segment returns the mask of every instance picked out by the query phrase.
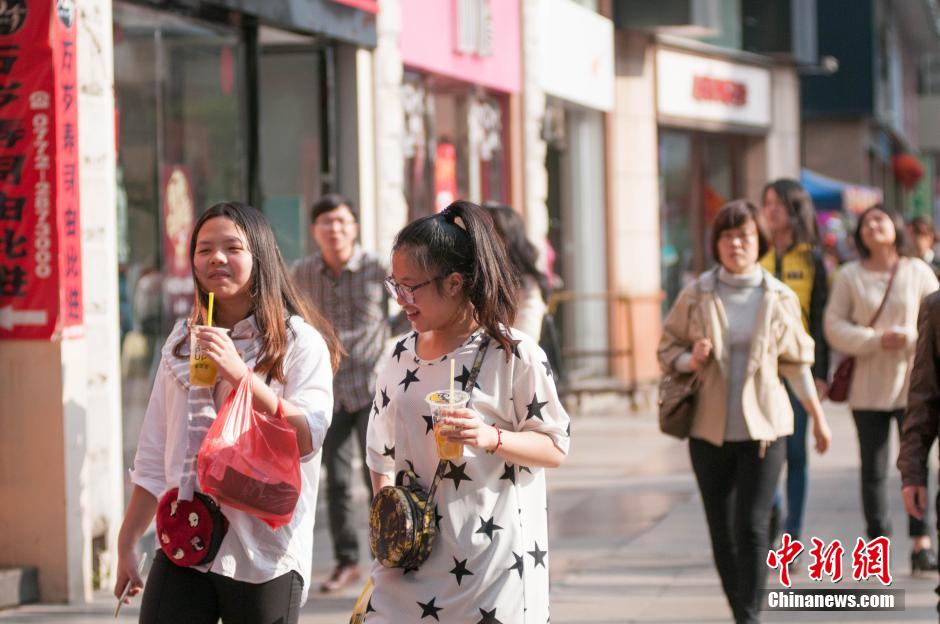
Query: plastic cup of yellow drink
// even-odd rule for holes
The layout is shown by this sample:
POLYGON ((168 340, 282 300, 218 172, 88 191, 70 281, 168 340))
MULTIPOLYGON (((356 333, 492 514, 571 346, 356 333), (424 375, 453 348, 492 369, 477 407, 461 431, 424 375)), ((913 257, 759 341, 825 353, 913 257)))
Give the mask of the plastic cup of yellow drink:
POLYGON ((462 443, 449 440, 442 435, 442 426, 444 431, 451 427, 444 426, 441 422, 445 416, 440 412, 444 410, 465 408, 469 400, 469 393, 455 389, 452 402, 450 390, 439 390, 428 394, 425 399, 431 412, 433 428, 438 455, 441 460, 453 460, 463 456, 464 447, 462 443))
POLYGON ((194 386, 202 386, 211 387, 215 385, 217 377, 217 369, 215 364, 212 360, 205 356, 198 342, 196 335, 197 331, 204 326, 194 325, 190 331, 190 383, 194 386))

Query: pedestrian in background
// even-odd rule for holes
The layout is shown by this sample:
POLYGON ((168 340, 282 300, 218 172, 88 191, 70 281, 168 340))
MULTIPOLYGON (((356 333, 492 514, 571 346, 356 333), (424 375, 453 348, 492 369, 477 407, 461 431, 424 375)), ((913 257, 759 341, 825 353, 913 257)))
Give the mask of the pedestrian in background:
POLYGON ((546 274, 537 268, 538 249, 527 239, 523 222, 517 212, 508 206, 496 204, 487 204, 483 206, 491 213, 496 231, 504 242, 513 274, 519 282, 517 289, 517 297, 518 307, 513 327, 525 333, 538 342, 540 339, 549 291, 549 282, 546 274))
MULTIPOLYGON (((891 535, 886 489, 890 425, 893 418, 901 432, 917 335, 917 315, 922 298, 938 289, 938 281, 930 267, 918 259, 911 258, 903 221, 897 213, 881 205, 876 205, 862 212, 853 237, 861 259, 844 264, 836 275, 824 319, 825 334, 832 348, 856 358, 848 399, 858 433, 861 461, 861 491, 868 538, 891 535)), ((936 569, 937 563, 925 521, 909 514, 908 531, 912 541, 911 564, 913 572, 936 569)))
POLYGON ((934 247, 936 242, 936 234, 933 221, 929 216, 921 215, 912 219, 909 224, 909 228, 914 249, 914 255, 922 259, 934 270, 935 274, 940 275, 940 260, 935 253, 934 247))
POLYGON ((793 291, 760 267, 758 260, 770 247, 757 207, 740 199, 724 206, 717 215, 712 229, 712 254, 720 264, 683 289, 667 317, 658 353, 663 372, 695 372, 700 380, 690 435, 689 452, 705 509, 716 567, 736 623, 757 622, 770 542, 769 523, 774 494, 786 453, 786 437, 793 433, 793 413, 781 375, 788 380, 793 391, 812 419, 816 450, 826 452, 831 436, 810 371, 814 355, 814 344, 802 325, 799 301, 793 291))
MULTIPOLYGON (((902 430, 897 464, 902 476, 902 494, 906 511, 914 518, 925 520, 928 502, 928 468, 929 452, 940 430, 940 360, 940 293, 934 293, 924 298, 918 317, 918 335, 907 403, 902 430)), ((935 512, 940 517, 940 496, 934 503, 935 512)))
POLYGON ((321 592, 337 591, 360 578, 359 559, 359 539, 354 523, 351 486, 353 478, 353 457, 357 446, 363 460, 360 474, 371 500, 371 481, 365 461, 366 435, 375 387, 375 366, 390 335, 388 297, 383 284, 387 270, 377 258, 361 249, 357 243, 359 231, 357 211, 349 199, 337 194, 327 194, 312 206, 310 232, 318 247, 317 251, 295 264, 293 272, 296 283, 333 325, 346 354, 334 378, 334 414, 324 445, 323 462, 326 470, 328 515, 336 565, 331 575, 321 586, 321 592))
POLYGON ((563 463, 569 447, 569 418, 559 399, 544 356, 533 338, 510 327, 514 318, 516 289, 511 267, 487 210, 469 202, 456 201, 440 213, 413 221, 397 234, 392 257, 392 274, 387 283, 415 329, 399 349, 386 359, 379 374, 376 411, 369 425, 368 459, 376 492, 404 471, 413 470, 421 487, 427 492, 440 462, 425 396, 432 392, 467 383, 478 353, 486 344, 477 382, 465 387, 470 396, 469 408, 452 410, 441 426, 457 428, 443 435, 464 445, 463 456, 448 461, 435 497, 439 528, 428 558, 417 570, 383 567, 378 561, 373 564, 374 591, 365 621, 371 624, 427 621, 454 622, 547 622, 549 610, 549 553, 547 523, 546 469, 563 463), (457 379, 450 377, 449 359, 455 360, 457 379))
MULTIPOLYGON (((772 247, 760 260, 762 267, 795 292, 799 301, 803 327, 814 340, 815 350, 812 372, 819 400, 826 398, 829 361, 829 350, 823 334, 823 316, 828 294, 827 272, 818 245, 819 240, 815 209, 809 195, 797 181, 783 178, 765 185, 762 196, 762 214, 768 226, 772 247)), ((808 482, 807 437, 808 415, 787 381, 784 382, 794 414, 794 429, 786 444, 786 517, 782 528, 794 539, 799 539, 802 531, 808 482)), ((775 540, 779 523, 781 498, 779 491, 775 498, 771 527, 771 541, 775 540)))
POLYGON ((271 228, 261 212, 249 206, 225 202, 210 207, 198 220, 191 236, 190 259, 198 302, 190 318, 178 321, 165 344, 141 432, 131 477, 134 487, 119 534, 115 596, 129 583, 131 596, 141 590, 135 546, 154 518, 160 498, 173 487, 192 492, 198 485, 193 464, 208 425, 231 392, 246 375, 250 375, 254 409, 273 416, 281 403, 287 421, 296 433, 301 463, 301 494, 289 523, 274 530, 260 519, 224 504, 220 506, 228 527, 211 563, 182 568, 158 549, 144 591, 139 622, 146 624, 223 621, 227 624, 266 622, 296 623, 309 588, 321 448, 332 414, 332 375, 341 351, 329 326, 315 310, 308 308, 289 278, 271 228), (202 387, 189 384, 191 332, 218 372, 214 387, 202 387), (206 309, 211 291, 215 295, 212 327, 208 327, 206 309))

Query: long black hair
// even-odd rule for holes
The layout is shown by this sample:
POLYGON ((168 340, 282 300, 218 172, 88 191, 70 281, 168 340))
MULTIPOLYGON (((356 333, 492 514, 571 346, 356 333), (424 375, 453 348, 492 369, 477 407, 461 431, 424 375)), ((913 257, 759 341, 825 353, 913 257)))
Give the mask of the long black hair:
MULTIPOLYGON (((462 276, 464 293, 473 308, 473 319, 506 349, 507 357, 511 357, 512 343, 508 330, 516 316, 516 285, 504 246, 495 230, 493 221, 488 211, 469 201, 457 200, 440 213, 417 219, 406 226, 397 234, 392 251, 407 251, 418 266, 432 275, 448 275, 455 272, 462 276)), ((435 286, 440 292, 441 284, 435 281, 435 286)))
MULTIPOLYGON (((191 237, 190 258, 196 295, 194 307, 190 318, 191 324, 205 324, 209 293, 203 289, 196 276, 194 259, 198 236, 202 226, 211 219, 222 217, 229 219, 245 237, 252 261, 249 291, 254 316, 261 336, 262 346, 254 369, 260 374, 271 373, 273 379, 283 383, 285 379, 284 361, 288 345, 287 327, 284 319, 289 315, 298 315, 310 324, 322 335, 328 346, 334 371, 337 367, 343 350, 330 324, 296 289, 284 263, 271 226, 261 211, 248 205, 235 202, 222 202, 212 206, 203 213, 196 223, 191 237)), ((183 357, 182 348, 189 340, 188 336, 174 347, 174 356, 183 357)))
POLYGON ((794 244, 809 244, 815 247, 819 241, 819 234, 814 205, 809 194, 797 180, 786 178, 781 178, 768 183, 763 189, 762 198, 766 198, 768 190, 773 189, 786 208, 789 216, 793 237, 794 244))
POLYGON ((547 276, 537 268, 537 264, 539 253, 536 247, 527 238, 523 221, 517 212, 509 206, 495 203, 485 203, 484 207, 489 211, 493 219, 495 228, 505 244, 507 254, 515 276, 531 276, 538 285, 543 301, 547 302, 550 288, 547 276))

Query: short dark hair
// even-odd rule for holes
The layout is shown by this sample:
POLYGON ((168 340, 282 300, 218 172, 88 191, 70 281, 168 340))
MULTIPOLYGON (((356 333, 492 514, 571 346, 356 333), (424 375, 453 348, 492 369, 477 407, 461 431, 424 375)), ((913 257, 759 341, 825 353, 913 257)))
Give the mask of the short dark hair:
POLYGON ((862 230, 863 224, 867 216, 874 211, 879 211, 887 215, 894 227, 896 235, 895 242, 895 247, 899 255, 909 257, 913 255, 903 218, 898 212, 879 203, 872 206, 862 212, 858 219, 854 234, 854 240, 856 248, 862 258, 870 258, 871 252, 865 245, 862 239, 862 230))
POLYGON ((936 236, 936 234, 933 219, 930 217, 923 214, 912 219, 910 223, 911 229, 915 235, 927 235, 936 236))
POLYGON ((311 223, 315 223, 317 219, 320 215, 337 209, 343 206, 347 207, 357 224, 359 220, 358 212, 353 203, 349 198, 337 193, 330 193, 323 196, 313 204, 311 212, 311 223))
POLYGON ((727 230, 742 227, 748 220, 753 221, 756 227, 758 238, 758 258, 763 257, 771 247, 765 224, 756 206, 747 200, 739 199, 725 204, 716 215, 712 228, 712 237, 711 244, 713 257, 716 262, 720 263, 720 255, 718 249, 719 241, 722 233, 727 230))

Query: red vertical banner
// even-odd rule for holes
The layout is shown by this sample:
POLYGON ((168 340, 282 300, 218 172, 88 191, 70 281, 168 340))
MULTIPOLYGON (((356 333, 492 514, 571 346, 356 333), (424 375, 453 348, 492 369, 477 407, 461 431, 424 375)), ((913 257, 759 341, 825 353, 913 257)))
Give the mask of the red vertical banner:
POLYGON ((81 335, 83 322, 80 212, 79 208, 77 118, 78 99, 74 0, 35 2, 8 0, 0 3, 0 339, 46 339, 81 335))

